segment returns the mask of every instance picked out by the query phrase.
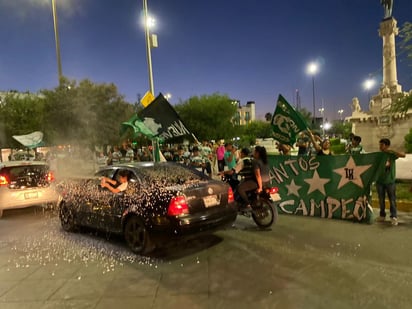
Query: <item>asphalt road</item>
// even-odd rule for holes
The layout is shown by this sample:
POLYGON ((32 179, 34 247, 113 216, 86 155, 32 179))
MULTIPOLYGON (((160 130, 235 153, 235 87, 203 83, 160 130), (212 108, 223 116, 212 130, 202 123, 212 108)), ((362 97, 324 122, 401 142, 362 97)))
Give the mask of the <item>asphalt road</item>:
POLYGON ((389 224, 363 224, 333 220, 280 215, 278 223, 271 230, 259 231, 250 219, 239 217, 234 226, 224 231, 186 243, 156 251, 151 257, 142 257, 130 253, 121 238, 90 231, 73 234, 62 231, 56 216, 52 211, 43 212, 38 208, 5 212, 0 222, 0 308, 225 308, 412 308, 412 214, 400 213, 400 225, 394 228, 389 224))

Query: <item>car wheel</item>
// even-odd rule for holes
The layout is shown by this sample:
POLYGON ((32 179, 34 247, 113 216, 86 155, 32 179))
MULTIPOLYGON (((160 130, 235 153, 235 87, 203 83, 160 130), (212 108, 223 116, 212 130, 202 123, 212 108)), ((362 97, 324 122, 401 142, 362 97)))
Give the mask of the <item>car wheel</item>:
POLYGON ((61 221, 61 225, 64 230, 70 232, 76 231, 76 227, 72 208, 64 202, 62 202, 60 206, 59 216, 61 221))
POLYGON ((152 251, 154 248, 150 239, 149 234, 143 222, 136 216, 131 216, 127 221, 124 228, 124 237, 128 245, 133 252, 139 254, 146 254, 152 251))

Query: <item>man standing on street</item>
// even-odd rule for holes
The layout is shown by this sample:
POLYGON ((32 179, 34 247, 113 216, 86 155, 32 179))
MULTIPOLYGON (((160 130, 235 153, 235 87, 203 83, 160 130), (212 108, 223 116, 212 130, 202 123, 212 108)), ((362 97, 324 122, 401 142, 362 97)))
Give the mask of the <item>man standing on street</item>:
POLYGON ((405 153, 401 152, 397 152, 389 149, 390 145, 390 139, 384 138, 379 141, 379 146, 380 150, 388 154, 387 160, 385 166, 385 170, 382 172, 377 180, 376 185, 378 195, 380 210, 380 217, 378 217, 376 221, 381 222, 385 221, 386 214, 385 209, 385 193, 387 193, 390 205, 390 210, 391 224, 394 226, 398 225, 397 215, 396 196, 396 186, 395 182, 396 178, 396 169, 395 160, 405 157, 405 153))

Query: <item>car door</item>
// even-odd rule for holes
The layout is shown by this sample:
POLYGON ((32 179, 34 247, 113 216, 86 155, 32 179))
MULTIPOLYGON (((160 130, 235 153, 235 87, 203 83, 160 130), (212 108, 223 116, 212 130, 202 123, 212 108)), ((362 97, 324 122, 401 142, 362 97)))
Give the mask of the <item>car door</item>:
MULTIPOLYGON (((128 169, 129 174, 128 183, 128 187, 125 191, 115 194, 112 193, 112 197, 109 201, 109 204, 107 208, 105 206, 103 213, 104 217, 101 218, 102 222, 104 222, 105 226, 110 226, 112 231, 118 232, 122 232, 122 218, 124 213, 130 206, 130 204, 133 199, 133 197, 140 186, 140 180, 134 171, 128 169)), ((119 169, 117 172, 121 171, 119 169)))
POLYGON ((100 182, 102 177, 107 177, 112 179, 117 170, 111 168, 102 170, 96 173, 94 178, 89 180, 84 184, 85 188, 84 193, 86 195, 85 200, 81 207, 80 211, 82 214, 81 218, 82 222, 82 225, 88 226, 99 229, 106 229, 101 219, 104 217, 104 213, 108 207, 113 194, 108 190, 100 186, 100 182))

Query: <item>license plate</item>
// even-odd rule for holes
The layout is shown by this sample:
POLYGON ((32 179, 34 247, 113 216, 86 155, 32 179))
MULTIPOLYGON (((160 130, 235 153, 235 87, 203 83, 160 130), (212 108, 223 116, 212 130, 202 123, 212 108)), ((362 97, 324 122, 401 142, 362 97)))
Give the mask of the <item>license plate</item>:
POLYGON ((219 205, 220 201, 218 200, 217 195, 211 195, 203 198, 204 203, 205 207, 210 207, 214 206, 219 205))
POLYGON ((280 195, 277 193, 273 193, 275 194, 270 194, 272 201, 277 201, 281 200, 280 195))
POLYGON ((24 195, 25 199, 33 199, 38 198, 38 192, 28 192, 30 193, 25 193, 24 195))

